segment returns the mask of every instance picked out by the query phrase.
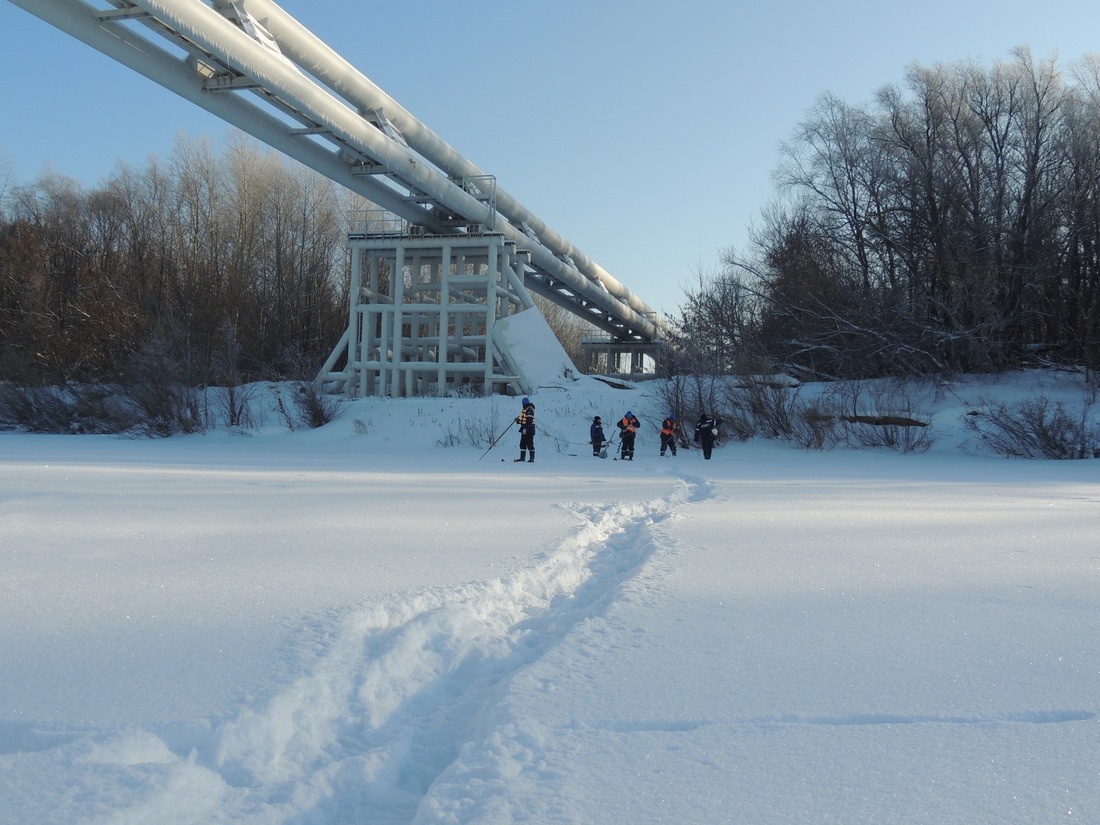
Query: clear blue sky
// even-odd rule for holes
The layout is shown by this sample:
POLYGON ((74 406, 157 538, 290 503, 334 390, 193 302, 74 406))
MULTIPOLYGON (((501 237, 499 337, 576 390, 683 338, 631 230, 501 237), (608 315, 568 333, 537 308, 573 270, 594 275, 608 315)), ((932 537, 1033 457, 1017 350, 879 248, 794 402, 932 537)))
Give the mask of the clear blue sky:
MULTIPOLYGON (((1002 0, 935 0, 914 4, 845 0, 829 3, 686 1, 676 4, 637 0, 556 0, 544 3, 473 0, 465 3, 284 0, 285 8, 546 222, 656 309, 673 313, 698 272, 715 269, 721 249, 745 244, 747 228, 771 196, 777 150, 821 93, 829 91, 854 104, 865 103, 884 84, 901 82, 906 65, 975 58, 988 66, 1024 44, 1040 59, 1058 53, 1063 68, 1089 51, 1100 51, 1100 4, 1095 0, 1065 0, 1056 4, 1002 0)), ((149 155, 168 157, 178 135, 225 140, 229 126, 6 1, 0 0, 0 158, 13 162, 17 180, 30 181, 48 166, 91 187, 108 175, 120 159, 141 166, 149 155)))

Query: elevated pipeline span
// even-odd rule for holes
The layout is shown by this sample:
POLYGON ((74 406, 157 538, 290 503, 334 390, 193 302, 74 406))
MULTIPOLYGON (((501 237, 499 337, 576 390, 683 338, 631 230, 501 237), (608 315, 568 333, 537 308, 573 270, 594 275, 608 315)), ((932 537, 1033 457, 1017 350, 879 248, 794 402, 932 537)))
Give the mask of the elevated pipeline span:
POLYGON ((622 341, 649 342, 668 340, 671 328, 637 296, 493 182, 493 198, 487 198, 477 182, 490 178, 271 0, 113 0, 9 0, 24 9, 369 200, 427 234, 453 234, 474 227, 494 232, 531 254, 526 267, 526 287, 560 305, 622 341))

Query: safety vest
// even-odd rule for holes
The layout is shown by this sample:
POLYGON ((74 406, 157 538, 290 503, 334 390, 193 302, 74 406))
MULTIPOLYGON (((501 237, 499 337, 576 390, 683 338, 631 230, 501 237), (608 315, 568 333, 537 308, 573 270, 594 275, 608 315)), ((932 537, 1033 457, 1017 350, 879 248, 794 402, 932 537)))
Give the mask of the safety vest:
POLYGON ((676 427, 676 423, 671 419, 666 418, 663 423, 661 433, 664 435, 670 435, 674 434, 676 427))

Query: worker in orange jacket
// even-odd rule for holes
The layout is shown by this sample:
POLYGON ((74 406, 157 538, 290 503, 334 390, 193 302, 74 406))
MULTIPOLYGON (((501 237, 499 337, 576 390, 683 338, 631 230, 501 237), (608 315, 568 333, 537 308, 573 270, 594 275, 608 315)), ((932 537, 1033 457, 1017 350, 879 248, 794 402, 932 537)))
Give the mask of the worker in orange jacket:
POLYGON ((663 421, 661 430, 660 453, 662 457, 666 455, 666 450, 671 449, 671 456, 676 456, 677 452, 676 440, 677 426, 677 418, 675 414, 671 414, 663 421))
POLYGON ((639 419, 637 419, 631 411, 627 411, 623 418, 617 424, 620 433, 621 453, 621 460, 632 461, 634 456, 634 449, 636 434, 641 425, 639 419))

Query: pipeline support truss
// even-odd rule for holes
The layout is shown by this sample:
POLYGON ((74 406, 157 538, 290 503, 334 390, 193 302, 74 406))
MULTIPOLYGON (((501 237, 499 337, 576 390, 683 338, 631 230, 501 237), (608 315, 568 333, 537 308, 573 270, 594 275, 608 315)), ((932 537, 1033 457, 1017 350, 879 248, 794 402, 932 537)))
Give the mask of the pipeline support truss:
POLYGON ((351 251, 351 305, 347 331, 320 372, 319 381, 336 385, 349 397, 435 395, 467 390, 486 393, 525 394, 534 390, 525 384, 498 329, 499 321, 533 306, 523 284, 523 273, 528 255, 498 233, 437 236, 354 232, 348 238, 351 251))

